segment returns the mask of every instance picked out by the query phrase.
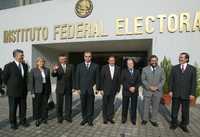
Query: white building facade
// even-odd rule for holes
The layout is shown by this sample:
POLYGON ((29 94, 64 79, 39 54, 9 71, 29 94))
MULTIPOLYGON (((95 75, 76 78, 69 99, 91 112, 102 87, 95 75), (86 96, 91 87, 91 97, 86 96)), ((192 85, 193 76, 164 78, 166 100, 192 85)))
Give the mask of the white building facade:
POLYGON ((12 51, 17 48, 22 49, 25 54, 25 60, 32 66, 34 65, 34 61, 38 56, 42 56, 46 58, 47 62, 50 66, 56 62, 59 54, 64 52, 70 55, 72 62, 77 62, 75 58, 78 58, 76 53, 80 53, 84 51, 90 51, 95 52, 99 60, 113 53, 117 56, 122 56, 147 57, 152 54, 156 54, 161 61, 164 56, 171 59, 172 63, 174 64, 178 63, 178 56, 180 52, 189 52, 191 64, 197 63, 200 64, 200 0, 187 1, 179 0, 175 1, 165 0, 153 0, 149 1, 143 0, 128 0, 124 1, 108 0, 49 0, 51 1, 41 2, 24 6, 0 10, 0 67, 13 60, 12 55, 12 51))

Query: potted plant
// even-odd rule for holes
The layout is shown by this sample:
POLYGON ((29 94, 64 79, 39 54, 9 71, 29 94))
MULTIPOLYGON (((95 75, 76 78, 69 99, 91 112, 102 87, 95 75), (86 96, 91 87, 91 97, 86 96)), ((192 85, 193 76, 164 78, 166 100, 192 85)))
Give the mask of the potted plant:
POLYGON ((193 99, 190 103, 191 105, 200 104, 200 68, 198 64, 196 63, 193 65, 196 67, 197 73, 197 82, 196 93, 196 97, 194 101, 193 99))
POLYGON ((172 60, 168 59, 164 56, 164 58, 161 62, 160 64, 161 68, 165 69, 164 70, 166 79, 163 87, 163 96, 161 100, 161 103, 168 105, 171 103, 171 96, 169 94, 169 82, 171 70, 172 66, 171 61, 172 60))

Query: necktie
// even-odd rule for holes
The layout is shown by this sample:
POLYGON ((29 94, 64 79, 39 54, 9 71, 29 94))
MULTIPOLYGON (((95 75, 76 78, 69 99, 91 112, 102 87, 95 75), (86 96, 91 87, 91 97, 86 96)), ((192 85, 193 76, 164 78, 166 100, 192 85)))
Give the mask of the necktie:
POLYGON ((131 75, 133 75, 133 69, 128 70, 130 71, 131 75))
POLYGON ((88 70, 89 68, 89 64, 87 62, 86 67, 88 70))
POLYGON ((181 70, 183 74, 184 71, 184 65, 181 65, 181 70))
POLYGON ((21 64, 19 62, 18 68, 20 72, 20 75, 22 75, 21 64))
POLYGON ((65 74, 66 71, 66 65, 63 64, 62 66, 65 74))

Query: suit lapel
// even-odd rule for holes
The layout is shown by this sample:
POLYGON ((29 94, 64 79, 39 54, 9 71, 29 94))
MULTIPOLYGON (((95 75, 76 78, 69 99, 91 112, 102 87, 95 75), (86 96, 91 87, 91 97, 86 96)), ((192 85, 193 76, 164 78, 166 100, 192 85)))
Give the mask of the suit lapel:
POLYGON ((189 65, 188 63, 184 71, 182 72, 181 68, 181 64, 178 65, 179 69, 179 72, 183 74, 184 74, 189 71, 189 65))
POLYGON ((189 65, 187 63, 187 65, 183 73, 187 73, 190 69, 189 65))
POLYGON ((16 63, 14 61, 13 64, 20 77, 22 78, 22 75, 16 63))
POLYGON ((108 64, 106 67, 106 72, 108 72, 109 77, 112 81, 111 72, 108 64))
POLYGON ((48 73, 46 68, 44 68, 45 76, 46 78, 48 75, 48 73))
POLYGON ((115 64, 114 70, 113 81, 114 79, 115 78, 117 73, 117 68, 115 64))

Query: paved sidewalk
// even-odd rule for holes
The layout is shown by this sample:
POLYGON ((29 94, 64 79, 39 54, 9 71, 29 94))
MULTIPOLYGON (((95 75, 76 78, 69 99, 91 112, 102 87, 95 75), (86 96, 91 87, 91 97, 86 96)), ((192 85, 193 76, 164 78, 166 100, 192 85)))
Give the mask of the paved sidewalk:
MULTIPOLYGON (((8 115, 8 102, 7 97, 0 97, 0 137, 189 137, 187 136, 194 137, 200 137, 200 106, 196 106, 191 108, 191 116, 189 129, 191 133, 189 134, 185 133, 179 128, 174 131, 170 130, 169 127, 170 115, 170 111, 164 106, 160 105, 160 112, 158 116, 160 126, 157 128, 153 127, 149 122, 146 126, 141 126, 141 118, 140 113, 138 113, 136 126, 133 126, 129 121, 125 124, 121 124, 121 97, 116 98, 115 104, 115 119, 116 123, 114 125, 110 124, 110 123, 106 125, 102 123, 102 111, 101 107, 102 103, 101 97, 96 97, 95 104, 95 114, 94 127, 89 127, 88 125, 80 126, 81 117, 80 108, 80 100, 78 96, 73 97, 73 123, 68 123, 64 120, 63 124, 58 124, 56 117, 55 109, 50 112, 49 115, 48 125, 41 125, 39 128, 35 127, 35 123, 32 120, 32 102, 29 94, 27 101, 28 103, 28 121, 30 122, 30 126, 27 128, 19 127, 19 130, 14 131, 9 128, 8 115)), ((138 106, 141 106, 141 102, 139 102, 138 106)), ((143 110, 139 107, 138 108, 139 110, 143 110)), ((140 112, 142 111, 137 111, 140 112)))

